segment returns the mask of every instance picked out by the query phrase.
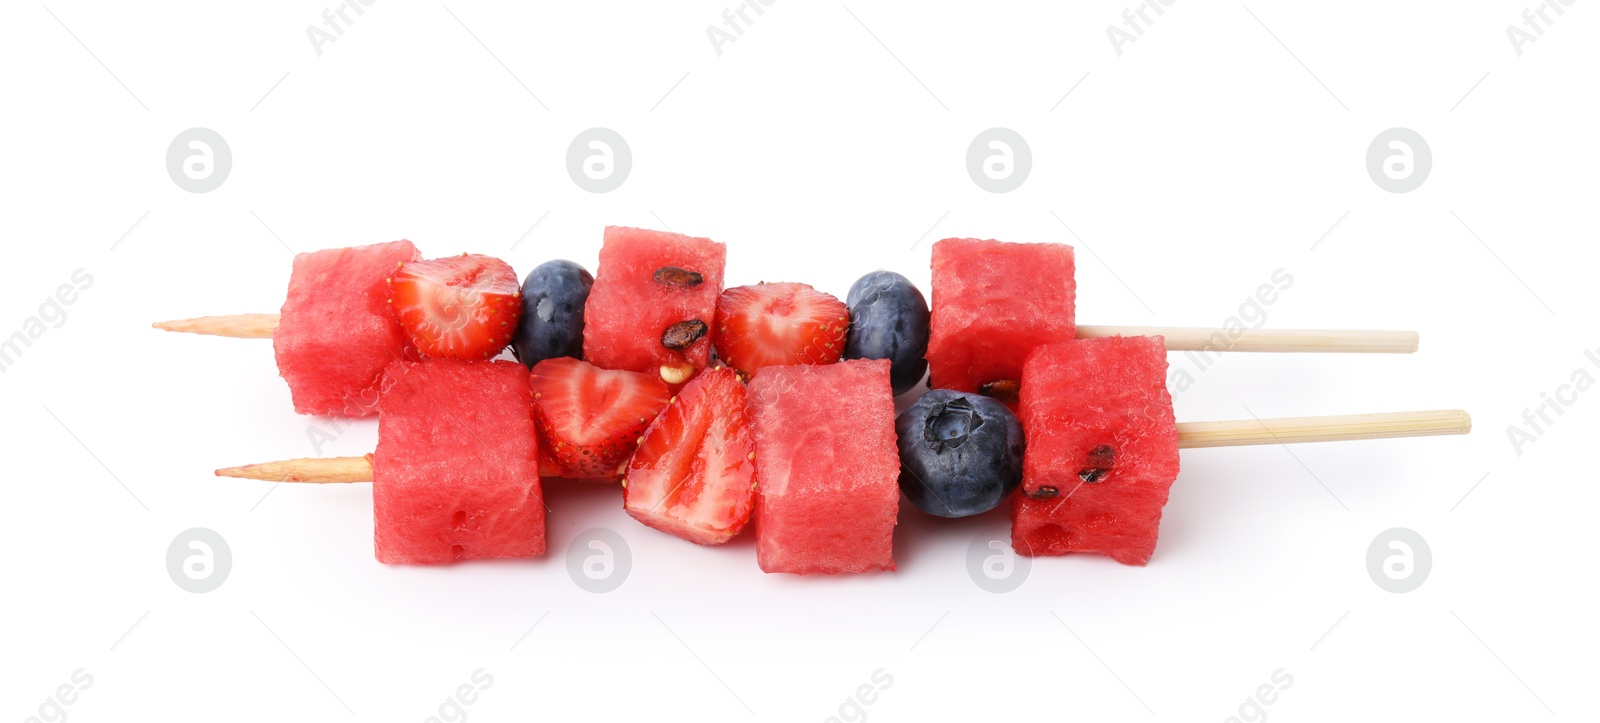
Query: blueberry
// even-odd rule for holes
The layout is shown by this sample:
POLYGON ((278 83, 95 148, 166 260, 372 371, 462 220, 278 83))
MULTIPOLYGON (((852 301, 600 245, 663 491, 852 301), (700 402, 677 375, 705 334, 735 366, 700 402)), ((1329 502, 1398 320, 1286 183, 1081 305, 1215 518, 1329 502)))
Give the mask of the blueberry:
POLYGON ((593 283, 593 276, 579 264, 565 260, 552 260, 538 266, 527 275, 521 289, 522 313, 513 340, 513 351, 516 358, 531 369, 537 363, 546 359, 565 356, 582 358, 582 350, 585 304, 593 283))
POLYGON ((1001 403, 986 396, 949 390, 935 390, 925 394, 895 420, 901 464, 899 487, 915 506, 932 515, 955 518, 979 514, 995 508, 1021 483, 1024 439, 1019 420, 1001 403))
POLYGON ((929 338, 929 308, 921 292, 905 277, 897 273, 881 270, 867 274, 854 283, 847 296, 850 324, 843 357, 847 359, 887 359, 891 361, 891 382, 895 394, 899 395, 912 388, 923 376, 927 368, 925 359, 929 338))

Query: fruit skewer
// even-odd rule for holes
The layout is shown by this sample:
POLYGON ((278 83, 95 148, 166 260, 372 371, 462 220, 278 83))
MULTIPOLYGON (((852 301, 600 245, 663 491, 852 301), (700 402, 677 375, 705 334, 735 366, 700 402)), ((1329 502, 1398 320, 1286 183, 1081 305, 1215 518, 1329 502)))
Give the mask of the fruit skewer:
MULTIPOLYGON (((1120 336, 1164 336, 1168 351, 1191 351, 1353 353, 1415 353, 1419 346, 1419 334, 1414 331, 1392 330, 1309 330, 1261 328, 1245 332, 1235 340, 1228 340, 1229 329, 1193 327, 1080 325, 1075 338, 1084 339, 1120 336)), ((271 339, 278 325, 279 315, 259 313, 199 317, 188 319, 154 322, 153 328, 167 331, 236 338, 271 339)))
MULTIPOLYGON (((301 413, 367 416, 383 401, 378 450, 362 457, 290 460, 218 470, 217 475, 304 482, 373 482, 377 558, 386 563, 433 563, 472 558, 535 556, 545 550, 541 476, 622 479, 623 508, 641 523, 698 544, 721 545, 754 519, 758 563, 765 572, 830 573, 893 569, 892 536, 901 497, 936 517, 968 517, 1009 501, 1015 549, 1026 556, 1090 552, 1139 566, 1149 561, 1181 448, 1465 434, 1471 422, 1459 411, 1176 424, 1166 383, 1167 351, 1313 351, 1410 353, 1418 346, 1415 332, 1251 330, 1244 309, 1222 329, 1076 326, 1073 249, 1067 246, 948 238, 933 245, 932 309, 908 278, 885 270, 866 274, 851 287, 847 303, 802 283, 770 283, 722 289, 724 245, 706 239, 635 229, 606 228, 597 279, 572 262, 547 261, 518 288, 511 267, 495 258, 465 255, 423 262, 409 241, 297 256, 283 312, 158 323, 160 329, 273 340, 278 366, 301 413), (926 374, 932 390, 896 418, 894 396, 910 390, 926 374), (512 342, 520 365, 488 361, 512 342)), ((1265 306, 1294 280, 1280 269, 1251 299, 1265 306)))
MULTIPOLYGON (((727 419, 743 408, 743 387, 727 368, 712 369, 696 378, 639 439, 639 452, 624 465, 623 508, 641 523, 699 544, 720 545, 754 519, 758 566, 767 573, 837 573, 895 569, 892 539, 902 491, 911 496, 895 446, 887 362, 859 360, 817 367, 776 367, 756 378, 750 390, 751 431, 727 419), (810 403, 782 391, 789 388, 845 394, 877 408, 835 424, 833 443, 808 434, 801 443, 812 454, 796 456, 793 438, 782 429, 808 422, 810 403), (680 431, 713 414, 735 431, 717 433, 718 442, 685 442, 680 431), (735 392, 732 409, 719 405, 718 387, 735 392)), ((373 483, 376 558, 388 564, 434 564, 474 558, 535 557, 545 550, 542 490, 525 416, 517 430, 514 413, 496 412, 509 424, 477 442, 476 415, 466 409, 489 400, 515 409, 515 367, 507 362, 428 362, 415 366, 392 391, 381 419, 378 450, 365 456, 284 460, 215 470, 217 476, 295 483, 373 483), (439 393, 435 387, 490 372, 503 373, 510 385, 466 400, 439 393), (476 453, 484 443, 497 449, 494 455, 476 453)), ((1150 558, 1163 490, 1154 516, 1105 517, 1105 494, 1120 495, 1152 481, 1142 472, 1152 451, 1106 437, 1118 450, 1100 447, 1088 458, 1108 469, 1068 471, 1066 487, 1020 485, 1011 496, 1014 547, 1027 556, 1096 551, 1128 564, 1143 564, 1150 558), (1066 527, 1086 504, 1097 518, 1085 527, 1066 527)), ((1176 424, 1176 447, 1187 448, 1465 434, 1471 426, 1466 412, 1436 411, 1176 424)), ((1137 500, 1150 502, 1149 493, 1133 490, 1137 500)), ((1176 475, 1175 448, 1169 473, 1176 475)))
MULTIPOLYGON (((638 229, 607 227, 596 277, 571 261, 549 261, 533 270, 519 288, 511 266, 492 257, 465 255, 424 261, 408 240, 297 255, 280 315, 246 314, 156 322, 158 329, 221 336, 273 339, 275 359, 298 413, 355 418, 376 415, 381 371, 393 359, 441 358, 482 359, 497 356, 509 342, 525 366, 561 355, 582 358, 600 367, 649 374, 676 390, 710 364, 713 356, 748 376, 767 364, 826 363, 843 358, 890 359, 893 392, 903 395, 927 375, 931 387, 981 392, 1013 401, 1026 351, 1043 343, 1133 335, 1163 335, 1175 350, 1199 351, 1411 353, 1418 348, 1417 333, 1406 331, 1330 331, 1247 329, 1265 318, 1242 314, 1220 328, 1075 326, 1075 268, 1071 246, 946 239, 933 245, 933 307, 907 278, 889 271, 869 272, 851 287, 847 303, 802 283, 779 283, 723 288, 724 245, 707 239, 638 229)), ((1276 286, 1262 285, 1251 299, 1267 305, 1293 278, 1274 274, 1276 286)))
POLYGON ((976 514, 1010 499, 1019 553, 1099 552, 1131 565, 1148 562, 1167 489, 1178 475, 1178 449, 1463 434, 1471 429, 1467 413, 1454 410, 1175 424, 1164 378, 1165 350, 1158 336, 1070 341, 1038 348, 1024 367, 1018 419, 999 402, 977 394, 935 389, 895 419, 889 360, 846 360, 831 364, 767 366, 746 386, 730 368, 711 367, 670 397, 661 381, 637 372, 606 370, 566 357, 539 362, 528 376, 518 364, 501 361, 395 361, 387 367, 378 448, 369 456, 286 460, 216 470, 216 475, 278 482, 337 483, 373 481, 377 556, 383 563, 435 563, 483 557, 531 557, 543 552, 543 511, 529 509, 542 495, 540 466, 549 453, 565 464, 588 463, 587 474, 622 477, 622 507, 642 523, 699 544, 718 545, 738 534, 756 511, 757 559, 764 572, 823 573, 893 570, 892 535, 901 494, 928 513, 948 517, 976 514), (571 433, 590 426, 606 431, 596 437, 571 433))
MULTIPOLYGON (((1469 414, 1461 409, 1424 411, 1191 422, 1178 422, 1178 448, 1187 449, 1302 443, 1352 441, 1468 434, 1472 425, 1469 414)), ((217 469, 216 476, 265 481, 326 484, 372 482, 374 454, 360 456, 290 459, 217 469)))

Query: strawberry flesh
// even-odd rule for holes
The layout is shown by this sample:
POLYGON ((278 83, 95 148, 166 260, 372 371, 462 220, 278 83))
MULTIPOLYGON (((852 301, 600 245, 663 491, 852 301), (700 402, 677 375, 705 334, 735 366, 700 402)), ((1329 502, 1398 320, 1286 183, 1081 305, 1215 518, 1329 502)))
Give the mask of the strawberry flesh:
POLYGON ((648 526, 701 545, 718 545, 738 534, 748 522, 755 502, 753 443, 746 417, 746 392, 734 369, 720 367, 706 370, 686 385, 649 427, 629 465, 624 488, 624 507, 631 516, 648 526))
POLYGON ((849 324, 847 306, 837 298, 801 283, 763 283, 755 285, 729 288, 719 298, 717 312, 717 330, 714 347, 720 360, 749 376, 764 366, 832 363, 840 360, 849 324))
POLYGON ((542 461, 548 462, 554 477, 619 479, 624 464, 635 449, 640 436, 669 401, 669 391, 664 383, 652 376, 634 372, 602 369, 586 362, 568 357, 559 357, 538 362, 531 371, 530 383, 534 391, 535 421, 540 436, 542 461))
POLYGON ((413 343, 424 356, 432 358, 480 359, 495 357, 510 343, 521 314, 520 287, 513 268, 502 260, 487 256, 463 254, 459 256, 403 263, 388 281, 391 288, 390 300, 398 320, 413 343))

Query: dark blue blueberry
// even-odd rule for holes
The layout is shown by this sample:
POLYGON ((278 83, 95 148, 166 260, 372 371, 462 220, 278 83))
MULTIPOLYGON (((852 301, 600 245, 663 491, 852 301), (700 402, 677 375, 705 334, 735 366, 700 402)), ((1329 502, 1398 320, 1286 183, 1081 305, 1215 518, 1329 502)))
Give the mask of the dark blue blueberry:
POLYGON ((564 260, 552 260, 538 266, 527 275, 521 288, 522 313, 512 344, 514 354, 519 361, 531 368, 540 361, 563 356, 581 358, 583 337, 585 303, 593 283, 593 276, 579 264, 564 260))
POLYGON ((983 395, 947 390, 935 390, 925 394, 895 420, 901 464, 899 486, 911 503, 929 514, 953 518, 979 514, 995 508, 1020 485, 1025 441, 1019 420, 1002 403, 983 395))
POLYGON ((891 382, 896 396, 914 387, 928 369, 925 359, 929 338, 929 308, 921 292, 905 277, 897 273, 881 270, 867 274, 854 283, 847 296, 850 324, 843 357, 847 359, 888 359, 891 363, 891 382))

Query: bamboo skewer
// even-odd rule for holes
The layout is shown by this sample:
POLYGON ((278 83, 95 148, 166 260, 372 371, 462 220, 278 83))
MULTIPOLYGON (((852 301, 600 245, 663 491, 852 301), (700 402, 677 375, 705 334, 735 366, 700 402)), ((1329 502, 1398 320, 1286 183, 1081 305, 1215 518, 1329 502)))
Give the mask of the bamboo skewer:
POLYGON ((372 454, 356 457, 300 458, 240 466, 214 470, 216 476, 273 481, 314 483, 345 483, 370 482, 373 478, 372 454))
POLYGON ((1119 336, 1162 336, 1168 351, 1391 353, 1414 353, 1418 350, 1419 338, 1415 331, 1256 329, 1252 330, 1236 330, 1232 336, 1224 329, 1180 327, 1128 326, 1078 326, 1076 337, 1080 339, 1119 336))
POLYGON ((1463 410, 1431 411, 1240 420, 1234 421, 1190 422, 1178 424, 1179 448, 1196 448, 1361 440, 1468 434, 1471 428, 1470 416, 1463 410))
MULTIPOLYGON (((1470 415, 1460 410, 1405 412, 1181 423, 1177 424, 1179 448, 1196 448, 1343 441, 1467 434, 1471 427, 1470 415)), ((217 476, 280 482, 325 483, 371 482, 373 476, 372 455, 357 457, 301 458, 214 470, 217 476)))
POLYGON ((271 338, 279 323, 279 314, 239 314, 223 316, 210 316, 187 319, 156 322, 152 324, 153 328, 169 331, 238 338, 271 338))
MULTIPOLYGON (((1216 328, 1147 326, 1077 326, 1077 339, 1117 336, 1163 336, 1168 351, 1250 352, 1412 353, 1418 350, 1419 338, 1415 331, 1345 330, 1286 330, 1274 329, 1236 330, 1230 335, 1229 330, 1216 328)), ((240 314, 155 322, 153 328, 170 331, 239 338, 271 338, 279 320, 278 314, 240 314)))

